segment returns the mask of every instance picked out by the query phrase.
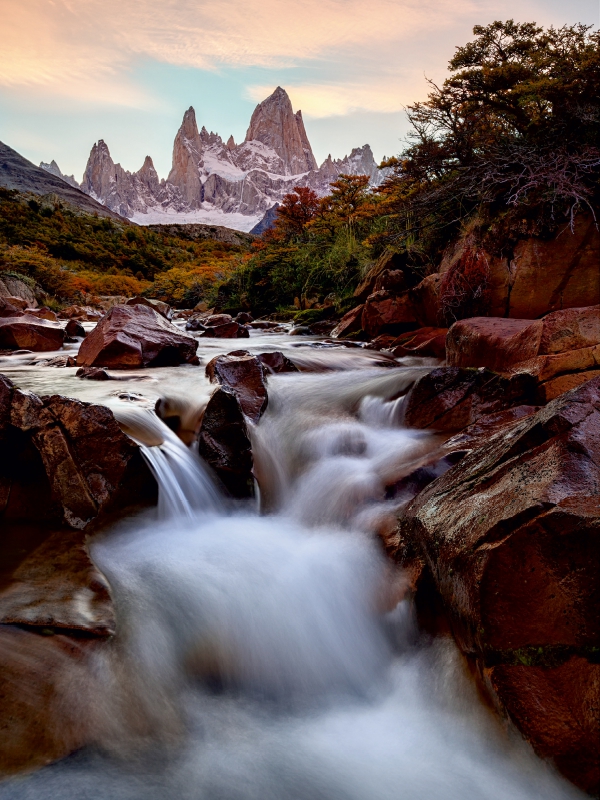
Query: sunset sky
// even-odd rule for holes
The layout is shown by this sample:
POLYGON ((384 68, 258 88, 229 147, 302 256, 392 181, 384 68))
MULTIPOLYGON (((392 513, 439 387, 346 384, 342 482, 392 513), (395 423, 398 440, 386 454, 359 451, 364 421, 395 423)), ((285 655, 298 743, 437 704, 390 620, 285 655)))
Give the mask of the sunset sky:
POLYGON ((598 25, 599 0, 329 0, 51 0, 0 0, 0 139, 36 163, 55 158, 62 170, 80 180, 93 141, 104 138, 114 159, 130 170, 136 170, 150 153, 161 178, 169 172, 173 139, 187 106, 195 106, 198 122, 226 137, 232 132, 237 143, 243 139, 254 106, 280 84, 289 92, 295 110, 301 108, 317 160, 345 155, 351 148, 369 142, 377 158, 397 152, 405 128, 403 106, 426 95, 425 75, 441 82, 454 47, 469 40, 472 26, 506 18, 556 25, 579 22, 598 25))

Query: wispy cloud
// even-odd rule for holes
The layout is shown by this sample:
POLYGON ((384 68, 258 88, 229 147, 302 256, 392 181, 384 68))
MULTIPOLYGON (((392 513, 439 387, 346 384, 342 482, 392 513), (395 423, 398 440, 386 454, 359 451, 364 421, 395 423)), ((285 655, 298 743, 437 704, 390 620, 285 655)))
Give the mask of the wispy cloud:
POLYGON ((321 58, 348 65, 350 75, 333 85, 306 85, 295 90, 308 112, 319 117, 329 107, 333 114, 356 107, 382 109, 392 106, 386 89, 371 95, 374 81, 366 74, 360 82, 351 77, 359 53, 365 64, 387 52, 392 59, 399 46, 427 30, 435 17, 439 28, 472 11, 476 0, 371 0, 257 0, 140 0, 134 3, 121 0, 4 0, 0 65, 0 86, 33 88, 101 103, 143 105, 152 102, 151 97, 138 89, 127 75, 128 68, 137 57, 150 58, 170 64, 213 70, 222 65, 286 68, 321 58))

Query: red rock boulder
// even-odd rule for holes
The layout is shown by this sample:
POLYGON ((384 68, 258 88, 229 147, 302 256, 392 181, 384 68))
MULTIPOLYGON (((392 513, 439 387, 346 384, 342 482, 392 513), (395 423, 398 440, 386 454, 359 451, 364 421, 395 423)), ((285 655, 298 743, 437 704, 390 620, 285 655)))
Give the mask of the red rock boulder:
POLYGON ((392 333, 399 334, 409 330, 416 329, 418 325, 408 292, 398 295, 392 293, 386 290, 381 290, 369 296, 366 301, 362 312, 361 325, 364 332, 370 337, 375 337, 383 333, 392 333))
POLYGON ((445 359, 446 355, 446 338, 448 329, 444 328, 430 327, 425 327, 398 337, 390 344, 390 348, 396 357, 410 355, 426 357, 434 357, 440 359, 445 359))
POLYGON ((600 789, 600 771, 597 756, 597 686, 600 676, 596 652, 600 634, 600 537, 600 377, 556 399, 535 414, 498 431, 423 490, 403 511, 398 523, 396 556, 402 564, 405 552, 420 552, 448 614, 454 635, 463 652, 474 657, 501 705, 540 754, 553 759, 559 768, 581 787, 593 793, 600 789))
POLYGON ((159 300, 147 298, 140 296, 135 296, 127 300, 126 305, 144 305, 153 309, 162 316, 167 319, 170 319, 171 315, 171 309, 168 304, 159 300))
POLYGON ((299 370, 291 360, 278 351, 259 354, 258 357, 268 373, 299 372, 299 370))
POLYGON ((223 323, 223 324, 212 325, 207 321, 207 325, 200 335, 202 338, 249 338, 249 332, 246 327, 233 321, 223 323))
POLYGON ((77 366, 95 366, 116 369, 127 369, 143 367, 174 366, 184 363, 197 363, 196 351, 197 343, 195 339, 184 334, 150 307, 143 305, 117 305, 110 310, 87 336, 80 347, 77 357, 77 366))
POLYGON ((350 335, 358 333, 362 330, 362 316, 364 305, 362 304, 352 309, 344 315, 336 327, 331 331, 331 338, 344 338, 350 335))
POLYGON ((527 374, 504 377, 485 369, 461 369, 454 367, 441 367, 431 371, 419 379, 406 395, 403 407, 404 425, 410 428, 431 429, 439 431, 459 431, 486 415, 498 413, 520 405, 535 406, 536 380, 527 374))
POLYGON ((0 348, 15 349, 25 349, 37 352, 46 352, 60 349, 64 343, 65 333, 60 325, 25 313, 19 316, 0 317, 0 348))
POLYGON ((217 383, 229 389, 236 395, 243 413, 252 423, 257 423, 266 409, 268 400, 264 374, 264 368, 260 359, 247 351, 242 350, 215 357, 207 364, 205 372, 211 383, 217 383))

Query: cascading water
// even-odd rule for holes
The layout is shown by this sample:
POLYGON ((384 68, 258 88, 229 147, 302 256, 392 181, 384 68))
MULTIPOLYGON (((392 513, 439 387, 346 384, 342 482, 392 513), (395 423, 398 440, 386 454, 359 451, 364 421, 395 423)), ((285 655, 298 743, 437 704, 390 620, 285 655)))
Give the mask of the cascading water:
POLYGON ((124 521, 91 545, 92 557, 111 583, 119 628, 111 645, 95 657, 96 683, 84 710, 94 722, 97 745, 30 776, 0 785, 1 800, 370 800, 555 800, 581 797, 482 706, 452 642, 418 633, 401 577, 388 566, 373 535, 382 518, 397 513, 398 500, 386 499, 384 487, 437 445, 433 436, 400 428, 401 397, 416 371, 372 369, 312 375, 271 376, 267 412, 252 434, 263 515, 253 506, 229 506, 203 465, 149 409, 120 406, 116 413, 122 424, 139 442, 160 486, 159 509, 124 521))

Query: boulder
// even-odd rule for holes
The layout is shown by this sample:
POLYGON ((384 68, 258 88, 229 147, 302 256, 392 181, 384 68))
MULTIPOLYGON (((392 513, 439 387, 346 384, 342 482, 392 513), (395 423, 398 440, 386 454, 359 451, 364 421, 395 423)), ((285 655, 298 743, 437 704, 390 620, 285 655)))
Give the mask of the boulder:
POLYGON ((32 393, 16 389, 6 377, 0 375, 0 488, 0 513, 5 520, 31 520, 64 521, 70 528, 83 529, 91 522, 119 505, 135 503, 155 490, 155 484, 136 444, 122 432, 109 408, 55 395, 41 398, 32 393))
POLYGON ((213 358, 206 366, 205 374, 211 383, 217 383, 225 387, 236 395, 243 413, 252 422, 256 424, 266 409, 268 400, 263 365, 260 359, 246 351, 240 350, 213 358))
POLYGON ((28 307, 27 301, 19 297, 7 296, 7 297, 0 298, 4 301, 9 303, 13 306, 23 311, 27 309, 28 307))
POLYGON ((202 331, 206 330, 206 325, 198 318, 191 318, 186 322, 185 329, 187 331, 202 331))
POLYGON ((258 320, 247 323, 253 329, 263 330, 281 328, 281 324, 277 322, 266 320, 258 320))
POLYGON ((171 307, 165 302, 159 300, 138 296, 130 298, 126 301, 126 305, 144 305, 154 309, 158 313, 166 319, 171 319, 171 307))
POLYGON ((46 306, 43 306, 39 308, 27 308, 26 313, 35 317, 39 319, 45 319, 54 322, 58 322, 58 317, 56 313, 46 306))
POLYGON ((26 302, 26 307, 36 308, 38 304, 34 290, 29 284, 29 279, 22 279, 18 278, 13 275, 0 274, 0 297, 9 298, 18 298, 26 302))
POLYGON ((103 314, 100 310, 92 308, 88 306, 70 306, 61 310, 58 315, 60 319, 78 319, 88 321, 97 321, 102 318, 103 314))
POLYGON ((76 377, 83 379, 94 380, 98 381, 115 380, 104 368, 96 367, 80 367, 76 373, 76 377))
POLYGON ((184 363, 197 363, 196 350, 197 344, 195 339, 184 334, 150 307, 143 305, 117 305, 110 310, 84 340, 77 355, 77 366, 100 366, 116 369, 126 369, 144 367, 174 366, 184 363))
POLYGON ((448 364, 457 367, 485 367, 499 371, 505 370, 517 363, 538 356, 543 328, 543 320, 508 319, 489 317, 475 317, 455 322, 449 329, 446 343, 448 364))
POLYGON ((591 307, 572 308, 548 314, 543 319, 543 327, 539 351, 539 355, 562 353, 569 351, 600 345, 600 305, 590 306, 591 307))
POLYGON ((462 369, 455 367, 440 367, 421 377, 407 393, 403 406, 403 419, 405 426, 410 428, 433 429, 439 431, 459 431, 486 415, 493 414, 521 405, 535 405, 536 391, 536 381, 532 376, 525 374, 503 377, 485 369, 462 369))
POLYGON ((396 357, 410 355, 426 357, 434 357, 440 359, 445 359, 446 355, 446 338, 448 329, 444 328, 426 327, 402 335, 398 337, 390 344, 390 348, 396 357))
POLYGON ((105 645, 102 641, 81 637, 77 639, 62 635, 46 636, 9 626, 0 626, 0 727, 1 735, 0 758, 0 775, 8 775, 45 766, 94 741, 94 735, 97 731, 91 710, 94 706, 91 691, 94 684, 93 660, 95 652, 105 645))
POLYGON ((65 327, 65 331, 68 336, 73 337, 85 338, 87 334, 80 322, 74 319, 69 319, 65 327))
POLYGON ((211 314, 213 315, 206 316, 203 321, 206 326, 214 327, 224 325, 232 322, 233 318, 228 314, 211 314))
POLYGON ((293 362, 279 351, 271 352, 259 354, 258 357, 268 373, 297 372, 299 371, 293 362))
POLYGON ((364 303, 352 309, 344 315, 336 327, 331 331, 331 338, 344 338, 350 335, 362 332, 362 316, 364 303))
POLYGON ((395 556, 401 564, 405 553, 421 554, 449 616, 452 631, 462 651, 474 658, 498 702, 542 756, 554 759, 557 767, 588 792, 600 790, 600 776, 597 757, 597 695, 594 688, 600 678, 596 652, 600 634, 600 618, 597 611, 600 600, 600 510, 597 499, 600 488, 600 376, 554 400, 538 412, 492 434, 444 474, 428 485, 401 513, 395 539, 395 556), (578 720, 572 728, 568 719, 578 720))
POLYGON ((240 324, 247 324, 253 322, 253 316, 248 312, 239 312, 236 317, 234 321, 238 322, 240 324))
POLYGON ((246 419, 238 399, 231 389, 219 386, 210 398, 203 417, 198 438, 199 455, 207 462, 230 495, 235 498, 248 498, 254 496, 253 457, 246 419))
POLYGON ((393 333, 398 334, 418 328, 418 324, 412 306, 408 292, 397 295, 386 290, 382 290, 372 294, 367 298, 362 312, 361 325, 364 332, 371 338, 383 333, 393 333))
POLYGON ((212 326, 207 322, 207 326, 200 335, 204 338, 249 338, 249 332, 247 328, 233 321, 228 322, 212 326))
POLYGON ((598 265, 600 261, 600 234, 591 215, 580 214, 576 217, 573 232, 566 226, 555 238, 548 240, 531 237, 517 243, 511 258, 499 259, 490 259, 489 291, 490 297, 490 314, 494 316, 529 319, 533 319, 557 310, 595 305, 600 302, 600 282, 598 278, 598 265))
POLYGON ((440 294, 443 276, 439 273, 434 273, 427 276, 418 284, 410 290, 410 299, 415 316, 419 325, 425 327, 435 327, 440 325, 443 321, 443 317, 440 294))
POLYGON ((22 316, 23 310, 21 306, 14 303, 12 298, 4 298, 0 297, 0 318, 13 318, 22 316))
POLYGON ((37 352, 45 352, 61 349, 65 338, 65 332, 58 323, 54 323, 25 313, 18 316, 4 317, 0 318, 0 348, 17 349, 25 349, 37 352))

